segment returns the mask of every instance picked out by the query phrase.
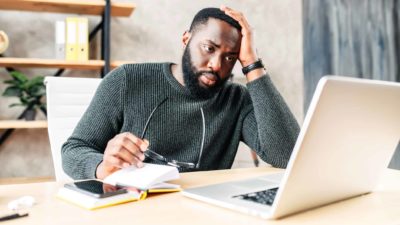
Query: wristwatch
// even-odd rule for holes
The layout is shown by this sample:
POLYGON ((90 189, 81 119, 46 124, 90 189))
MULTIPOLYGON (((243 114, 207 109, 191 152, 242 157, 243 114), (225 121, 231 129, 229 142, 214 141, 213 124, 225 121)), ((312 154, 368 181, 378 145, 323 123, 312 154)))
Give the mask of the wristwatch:
POLYGON ((261 59, 258 59, 257 61, 247 66, 242 68, 242 71, 244 75, 247 75, 250 71, 260 68, 264 68, 264 66, 261 59))

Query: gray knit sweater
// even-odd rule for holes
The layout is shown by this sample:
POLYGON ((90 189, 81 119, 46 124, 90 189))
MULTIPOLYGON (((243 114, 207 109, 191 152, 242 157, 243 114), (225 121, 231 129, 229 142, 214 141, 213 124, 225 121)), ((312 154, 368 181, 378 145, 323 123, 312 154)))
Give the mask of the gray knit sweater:
MULTIPOLYGON (((97 166, 102 160, 104 151, 108 141, 118 134, 124 132, 130 132, 139 137, 142 133, 147 120, 154 108, 166 99, 154 113, 146 131, 144 138, 150 141, 150 149, 170 159, 195 163, 201 158, 198 170, 210 170, 231 168, 240 141, 245 142, 248 146, 256 151, 260 158, 276 167, 286 167, 299 131, 298 125, 283 99, 274 86, 268 75, 247 84, 247 88, 229 81, 216 96, 206 100, 193 98, 187 89, 174 78, 171 72, 171 63, 147 63, 145 64, 130 64, 124 65, 110 72, 101 82, 91 103, 75 129, 72 135, 62 147, 62 162, 64 171, 75 179, 81 179, 94 178, 97 166), (202 118, 200 108, 203 108, 205 119, 205 141, 203 151, 201 155, 202 125, 202 118)), ((145 162, 158 163, 146 158, 145 162)), ((180 172, 193 171, 193 169, 184 169, 180 172)))

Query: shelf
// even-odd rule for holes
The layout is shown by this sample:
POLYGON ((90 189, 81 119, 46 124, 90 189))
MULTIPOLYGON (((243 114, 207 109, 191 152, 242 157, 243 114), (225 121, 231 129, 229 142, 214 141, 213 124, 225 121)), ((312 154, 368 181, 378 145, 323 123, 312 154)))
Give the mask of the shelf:
POLYGON ((0 129, 8 129, 27 128, 47 128, 48 126, 48 124, 46 120, 27 121, 23 120, 0 120, 0 129))
MULTIPOLYGON (((77 14, 96 15, 102 15, 104 10, 105 4, 104 0, 42 0, 0 0, 0 9, 7 10, 33 11, 42 12, 69 13, 77 14)), ((135 4, 131 3, 121 3, 111 2, 111 16, 118 17, 129 17, 135 8, 135 4)))
POLYGON ((4 178, 0 178, 0 185, 14 184, 18 184, 35 183, 48 182, 55 181, 54 177, 49 177, 45 176, 47 177, 16 177, 4 178))
MULTIPOLYGON (((104 61, 102 60, 74 61, 58 60, 50 59, 46 59, 24 58, 16 58, 0 57, 0 67, 14 67, 45 68, 59 68, 85 70, 101 70, 104 65, 104 61)), ((135 63, 132 61, 111 61, 110 64, 111 68, 114 68, 124 64, 131 63, 135 63)))

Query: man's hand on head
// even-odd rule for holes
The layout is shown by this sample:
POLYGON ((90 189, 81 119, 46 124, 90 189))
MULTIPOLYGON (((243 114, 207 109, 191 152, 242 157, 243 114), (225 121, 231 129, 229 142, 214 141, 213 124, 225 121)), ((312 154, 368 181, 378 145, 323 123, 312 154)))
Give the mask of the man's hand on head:
MULTIPOLYGON (((239 23, 242 29, 241 30, 242 37, 240 50, 238 58, 242 66, 245 67, 259 60, 257 55, 255 46, 254 41, 254 36, 253 30, 243 13, 225 6, 221 6, 220 9, 227 15, 231 17, 239 23)), ((262 68, 251 71, 246 75, 249 82, 250 81, 254 80, 265 74, 265 72, 262 68)))
POLYGON ((117 135, 112 139, 108 142, 104 153, 103 160, 97 168, 96 173, 96 178, 102 179, 119 169, 134 165, 139 168, 143 166, 142 162, 145 158, 144 153, 147 149, 150 143, 146 140, 143 140, 128 132, 126 132, 117 135))

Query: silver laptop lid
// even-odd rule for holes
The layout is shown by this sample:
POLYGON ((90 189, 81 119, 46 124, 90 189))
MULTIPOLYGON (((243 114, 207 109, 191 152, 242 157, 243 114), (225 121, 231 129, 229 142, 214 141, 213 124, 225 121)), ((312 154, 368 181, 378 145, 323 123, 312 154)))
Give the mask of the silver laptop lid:
POLYGON ((400 138, 400 85, 396 83, 332 76, 328 76, 321 79, 318 85, 304 122, 284 177, 274 203, 272 211, 275 218, 361 194, 369 192, 374 188, 380 175, 387 166, 400 138))

